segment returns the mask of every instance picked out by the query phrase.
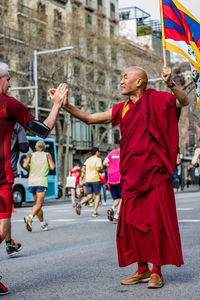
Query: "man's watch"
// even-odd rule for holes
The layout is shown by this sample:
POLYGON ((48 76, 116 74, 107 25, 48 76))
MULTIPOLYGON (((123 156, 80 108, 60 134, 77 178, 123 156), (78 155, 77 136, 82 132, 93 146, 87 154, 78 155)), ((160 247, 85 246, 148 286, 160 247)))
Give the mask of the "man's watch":
POLYGON ((171 89, 172 88, 176 85, 174 81, 172 79, 171 81, 167 83, 167 87, 171 89))

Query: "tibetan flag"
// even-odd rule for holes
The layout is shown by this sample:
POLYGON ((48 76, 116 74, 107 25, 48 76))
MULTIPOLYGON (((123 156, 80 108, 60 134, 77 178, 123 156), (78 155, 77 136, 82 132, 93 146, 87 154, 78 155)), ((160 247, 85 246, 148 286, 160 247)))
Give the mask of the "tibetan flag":
POLYGON ((200 22, 185 8, 176 0, 160 0, 161 15, 162 25, 162 39, 163 45, 167 50, 175 52, 184 56, 191 62, 192 66, 192 75, 196 88, 197 96, 197 100, 200 109, 200 44, 200 22))

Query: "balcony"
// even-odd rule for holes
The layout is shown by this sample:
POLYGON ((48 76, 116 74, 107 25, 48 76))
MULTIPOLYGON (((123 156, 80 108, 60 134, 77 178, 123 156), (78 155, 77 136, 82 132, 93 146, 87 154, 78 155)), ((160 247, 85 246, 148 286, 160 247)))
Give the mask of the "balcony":
POLYGON ((19 42, 23 42, 25 41, 24 36, 22 33, 14 29, 7 27, 3 28, 0 28, 0 33, 4 36, 8 38, 19 42))
POLYGON ((94 3, 92 0, 86 0, 85 3, 85 8, 90 11, 93 12, 95 10, 94 3))
POLYGON ((18 7, 17 14, 20 15, 32 18, 33 19, 35 19, 39 21, 44 22, 46 23, 47 21, 47 15, 44 13, 40 12, 40 13, 35 10, 32 9, 20 3, 18 3, 18 7))
POLYGON ((71 0, 72 5, 73 4, 77 4, 79 7, 82 3, 83 5, 83 0, 71 0))

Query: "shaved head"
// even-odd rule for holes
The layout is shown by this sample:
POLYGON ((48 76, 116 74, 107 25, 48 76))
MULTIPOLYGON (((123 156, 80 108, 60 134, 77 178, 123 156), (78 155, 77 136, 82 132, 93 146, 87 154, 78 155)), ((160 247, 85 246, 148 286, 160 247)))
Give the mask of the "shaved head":
POLYGON ((148 81, 148 78, 146 72, 142 68, 135 66, 131 66, 129 67, 123 71, 122 76, 121 83, 120 81, 121 89, 121 94, 124 95, 132 96, 136 94, 141 95, 146 89, 148 81))
POLYGON ((123 73, 127 73, 132 74, 138 77, 138 79, 140 79, 145 83, 149 82, 148 81, 148 77, 147 74, 144 70, 144 69, 141 68, 136 66, 131 66, 127 68, 123 73))

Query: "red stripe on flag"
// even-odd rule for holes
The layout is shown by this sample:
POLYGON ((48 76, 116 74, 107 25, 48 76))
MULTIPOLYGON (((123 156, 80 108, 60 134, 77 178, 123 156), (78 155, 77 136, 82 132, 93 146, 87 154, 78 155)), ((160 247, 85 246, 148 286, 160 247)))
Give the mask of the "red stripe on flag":
POLYGON ((175 29, 167 28, 165 28, 165 39, 171 39, 175 41, 183 41, 187 43, 189 46, 189 42, 187 38, 175 29))
POLYGON ((182 25, 177 15, 173 9, 173 8, 165 4, 163 4, 163 14, 164 18, 168 19, 177 25, 181 27, 182 27, 182 25))

